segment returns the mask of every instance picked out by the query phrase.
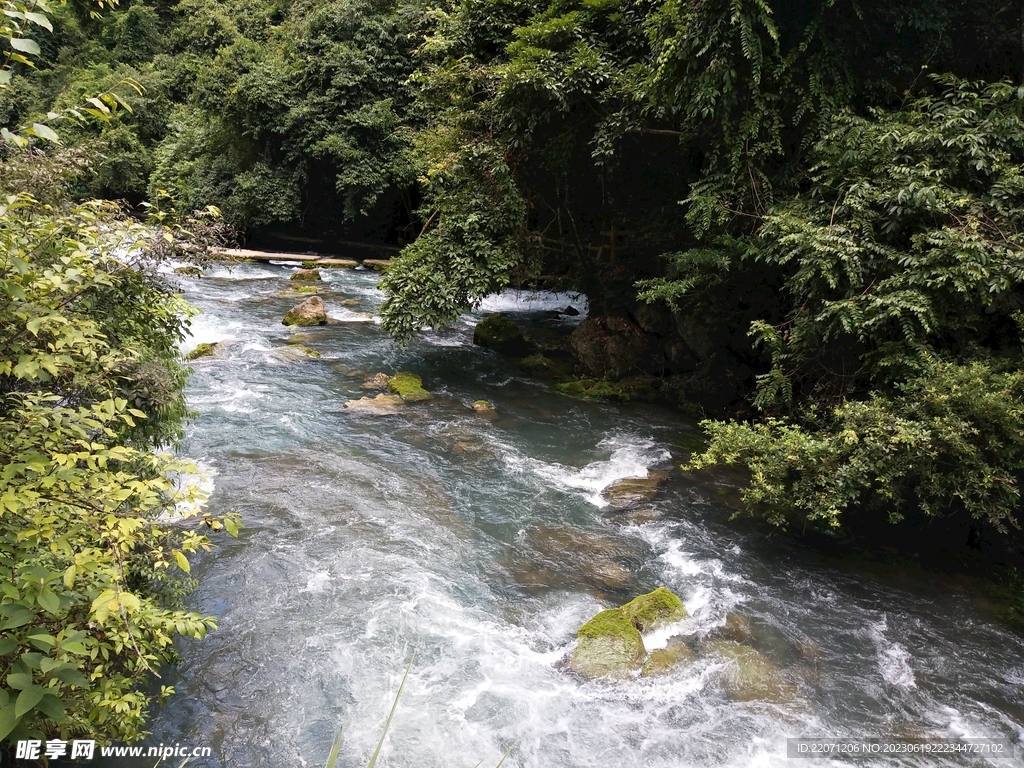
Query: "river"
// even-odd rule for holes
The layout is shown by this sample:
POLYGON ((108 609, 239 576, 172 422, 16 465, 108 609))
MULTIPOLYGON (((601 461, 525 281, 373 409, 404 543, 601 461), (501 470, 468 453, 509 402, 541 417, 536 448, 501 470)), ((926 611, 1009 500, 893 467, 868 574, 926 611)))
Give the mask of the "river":
MULTIPOLYGON (((209 768, 291 768, 323 765, 339 728, 344 731, 338 766, 365 766, 379 738, 404 670, 415 650, 414 662, 381 753, 380 766, 495 766, 511 746, 505 766, 544 768, 821 765, 786 759, 786 737, 1007 738, 1024 745, 1024 642, 993 619, 966 587, 911 574, 881 575, 832 562, 749 523, 731 520, 729 477, 689 478, 675 469, 696 426, 668 410, 573 400, 515 372, 508 361, 472 344, 472 327, 488 311, 504 311, 556 325, 579 319, 544 319, 550 309, 586 305, 581 297, 511 293, 491 298, 447 332, 427 332, 404 350, 389 340, 373 317, 382 298, 370 270, 325 270, 321 294, 336 325, 292 331, 279 320, 298 300, 282 296, 295 264, 214 265, 201 280, 179 280, 184 297, 201 309, 185 351, 201 342, 225 342, 218 356, 196 361, 187 397, 198 414, 182 449, 210 475, 212 512, 240 512, 245 529, 193 564, 201 585, 188 599, 189 608, 219 616, 219 630, 202 641, 181 644, 182 662, 163 676, 178 692, 155 716, 148 744, 209 746, 213 755, 187 764, 209 768), (593 614, 663 584, 680 595, 692 616, 673 630, 692 639, 704 637, 734 612, 750 618, 754 643, 797 693, 784 702, 736 701, 722 685, 726 662, 706 656, 668 676, 615 682, 580 680, 563 667, 577 628, 593 614), (403 370, 416 372, 436 398, 387 417, 358 414, 342 407, 370 375, 403 370), (608 504, 603 493, 615 480, 671 470, 653 499, 625 511, 608 504), (295 333, 323 356, 317 360, 291 360, 280 352, 295 333), (478 398, 492 403, 498 417, 489 421, 470 408, 478 398)), ((858 765, 1011 765, 1015 761, 906 757, 861 759, 858 765)))

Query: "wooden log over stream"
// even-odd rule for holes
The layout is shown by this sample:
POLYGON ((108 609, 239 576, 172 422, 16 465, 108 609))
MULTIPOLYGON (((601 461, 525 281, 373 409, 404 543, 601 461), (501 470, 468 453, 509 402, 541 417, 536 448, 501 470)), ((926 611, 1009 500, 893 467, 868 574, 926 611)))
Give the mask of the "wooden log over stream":
POLYGON ((368 255, 378 256, 384 258, 371 258, 363 257, 355 259, 331 257, 305 253, 296 253, 230 248, 219 248, 211 249, 211 255, 216 259, 231 261, 252 261, 261 262, 290 261, 299 262, 310 268, 322 267, 329 268, 354 268, 360 265, 376 271, 383 271, 390 263, 390 257, 401 249, 386 245, 352 244, 354 248, 357 245, 365 250, 368 255))

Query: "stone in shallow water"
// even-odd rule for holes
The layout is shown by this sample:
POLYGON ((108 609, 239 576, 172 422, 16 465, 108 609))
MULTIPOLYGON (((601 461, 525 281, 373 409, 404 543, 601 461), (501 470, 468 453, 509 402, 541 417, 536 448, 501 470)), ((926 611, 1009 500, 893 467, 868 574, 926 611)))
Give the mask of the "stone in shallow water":
POLYGON ((581 627, 577 633, 577 643, 569 662, 570 669, 586 677, 602 677, 625 678, 640 667, 646 655, 641 633, 687 617, 685 608, 677 596, 663 586, 618 607, 602 611, 581 627))
POLYGON ((527 357, 533 350, 533 345, 526 340, 523 332, 515 322, 505 314, 499 313, 488 315, 475 326, 473 339, 474 344, 486 347, 502 354, 514 357, 527 357))
POLYGON ((298 269, 290 276, 290 280, 297 281, 321 281, 322 277, 320 273, 317 269, 298 269))
POLYGON ((359 388, 366 390, 387 390, 390 381, 390 377, 382 372, 378 372, 361 384, 359 388))
POLYGON ((724 625, 716 628, 708 635, 709 639, 729 640, 744 644, 750 643, 753 638, 753 633, 750 621, 747 617, 740 614, 731 613, 726 616, 724 625))
POLYGON ((290 344, 290 345, 276 349, 270 354, 273 361, 287 363, 301 361, 311 359, 317 359, 321 357, 320 353, 313 349, 304 345, 298 344, 290 344))
POLYGON ((406 407, 405 401, 398 395, 382 393, 373 398, 367 397, 346 401, 342 408, 370 415, 388 415, 398 413, 406 407))
POLYGON ((395 374, 388 382, 388 390, 399 396, 406 402, 415 402, 433 399, 433 395, 422 387, 422 380, 420 376, 410 372, 403 371, 395 374))
POLYGON ((489 402, 485 400, 477 400, 471 405, 475 413, 489 421, 493 421, 499 418, 497 411, 493 409, 493 408, 489 402))
POLYGON ((704 646, 709 654, 720 658, 726 662, 726 668, 722 676, 722 684, 729 696, 738 701, 765 701, 777 703, 791 702, 796 696, 796 687, 784 678, 773 662, 757 650, 731 640, 712 640, 704 646))
POLYGON ((323 301, 319 296, 312 296, 290 310, 283 318, 282 323, 287 326, 314 326, 327 324, 328 319, 323 301))
POLYGON ((616 482, 604 490, 603 495, 613 509, 626 509, 651 500, 654 496, 659 486, 669 478, 669 472, 663 471, 651 471, 646 478, 627 478, 616 482))
POLYGON ((218 351, 221 345, 218 343, 200 343, 183 358, 187 361, 192 361, 200 358, 214 356, 218 351))
POLYGON ((641 672, 641 676, 645 677, 662 676, 689 665, 695 661, 697 657, 696 653, 688 646, 682 638, 676 637, 671 639, 665 648, 653 650, 643 665, 641 672))

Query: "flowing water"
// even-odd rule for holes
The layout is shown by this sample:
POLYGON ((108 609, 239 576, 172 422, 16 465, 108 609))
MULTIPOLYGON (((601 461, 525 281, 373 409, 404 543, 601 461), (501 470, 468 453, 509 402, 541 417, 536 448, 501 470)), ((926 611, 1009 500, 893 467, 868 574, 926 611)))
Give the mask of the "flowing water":
MULTIPOLYGON (((786 737, 824 736, 895 738, 1000 737, 1024 744, 1024 642, 992 619, 964 587, 909 577, 896 579, 839 567, 730 516, 728 476, 689 478, 674 470, 652 500, 622 511, 603 494, 615 480, 674 468, 696 428, 675 414, 655 408, 594 403, 563 397, 515 372, 507 361, 472 344, 472 327, 486 311, 516 312, 552 326, 574 322, 545 315, 571 302, 585 313, 585 299, 547 294, 495 296, 448 332, 429 332, 403 350, 389 340, 373 317, 380 301, 376 273, 360 270, 324 270, 323 296, 334 325, 292 331, 279 320, 298 299, 279 296, 296 264, 213 267, 202 280, 182 281, 183 295, 202 310, 189 343, 224 341, 219 356, 197 361, 187 395, 198 415, 183 447, 212 477, 211 511, 242 513, 245 530, 194 564, 200 583, 189 607, 219 616, 219 630, 203 641, 181 645, 183 662, 164 677, 178 692, 156 715, 149 744, 210 746, 214 755, 188 765, 231 768, 322 766, 340 727, 344 733, 338 766, 365 766, 379 737, 406 664, 416 655, 378 764, 390 766, 495 766, 511 746, 506 766, 563 767, 769 766, 786 764, 786 737), (723 683, 727 662, 707 655, 667 676, 621 681, 582 681, 563 666, 577 629, 590 615, 664 584, 682 597, 692 617, 671 630, 697 642, 735 612, 750 618, 754 644, 792 688, 783 701, 736 701, 723 683), (437 398, 386 417, 356 413, 342 407, 375 372, 416 371, 437 398), (296 361, 281 351, 295 335, 323 357, 296 361), (478 398, 491 401, 499 417, 490 420, 470 408, 478 398)), ((897 758, 858 761, 862 765, 974 765, 967 759, 897 758)))

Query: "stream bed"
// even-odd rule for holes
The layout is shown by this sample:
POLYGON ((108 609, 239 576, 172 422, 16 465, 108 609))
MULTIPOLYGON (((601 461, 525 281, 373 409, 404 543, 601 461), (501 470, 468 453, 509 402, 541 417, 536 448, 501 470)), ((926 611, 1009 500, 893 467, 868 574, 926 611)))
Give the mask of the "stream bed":
MULTIPOLYGON (((187 396, 197 414, 182 450, 210 474, 212 513, 239 512, 245 526, 237 540, 217 536, 218 548, 193 563, 200 584, 187 606, 219 617, 219 630, 203 641, 181 644, 182 662, 163 676, 178 692, 155 716, 147 744, 209 746, 213 755, 187 763, 205 768, 322 767, 340 727, 343 737, 338 766, 363 768, 373 752, 410 656, 416 656, 377 765, 453 768, 496 765, 511 747, 507 768, 657 768, 850 764, 786 758, 786 737, 929 738, 994 737, 1024 745, 1024 641, 994 620, 967 588, 917 575, 882 576, 830 562, 742 520, 730 521, 735 490, 727 475, 687 477, 676 468, 698 429, 680 415, 655 407, 572 400, 517 372, 509 361, 472 344, 472 328, 486 312, 505 311, 555 327, 579 321, 546 314, 571 304, 586 314, 583 297, 510 293, 491 298, 447 332, 427 332, 404 350, 387 338, 374 318, 381 298, 375 272, 325 269, 321 293, 334 325, 293 330, 281 325, 281 316, 302 298, 281 296, 297 263, 214 265, 201 280, 180 280, 182 295, 205 312, 195 319, 186 351, 201 342, 222 342, 217 355, 196 361, 187 396), (667 675, 623 681, 581 680, 564 667, 577 628, 595 613, 663 585, 678 593, 692 616, 673 629, 688 638, 705 637, 735 612, 749 618, 754 644, 796 693, 783 701, 737 700, 722 683, 727 664, 708 656, 667 675), (383 417, 344 409, 374 373, 417 372, 436 398, 383 417), (604 495, 616 480, 670 471, 653 498, 621 509, 604 495), (320 359, 294 359, 285 346, 296 339, 321 353, 320 359), (498 418, 485 418, 470 407, 479 398, 491 402, 498 418)), ((858 759, 857 765, 1012 765, 1012 761, 903 756, 858 759)))

